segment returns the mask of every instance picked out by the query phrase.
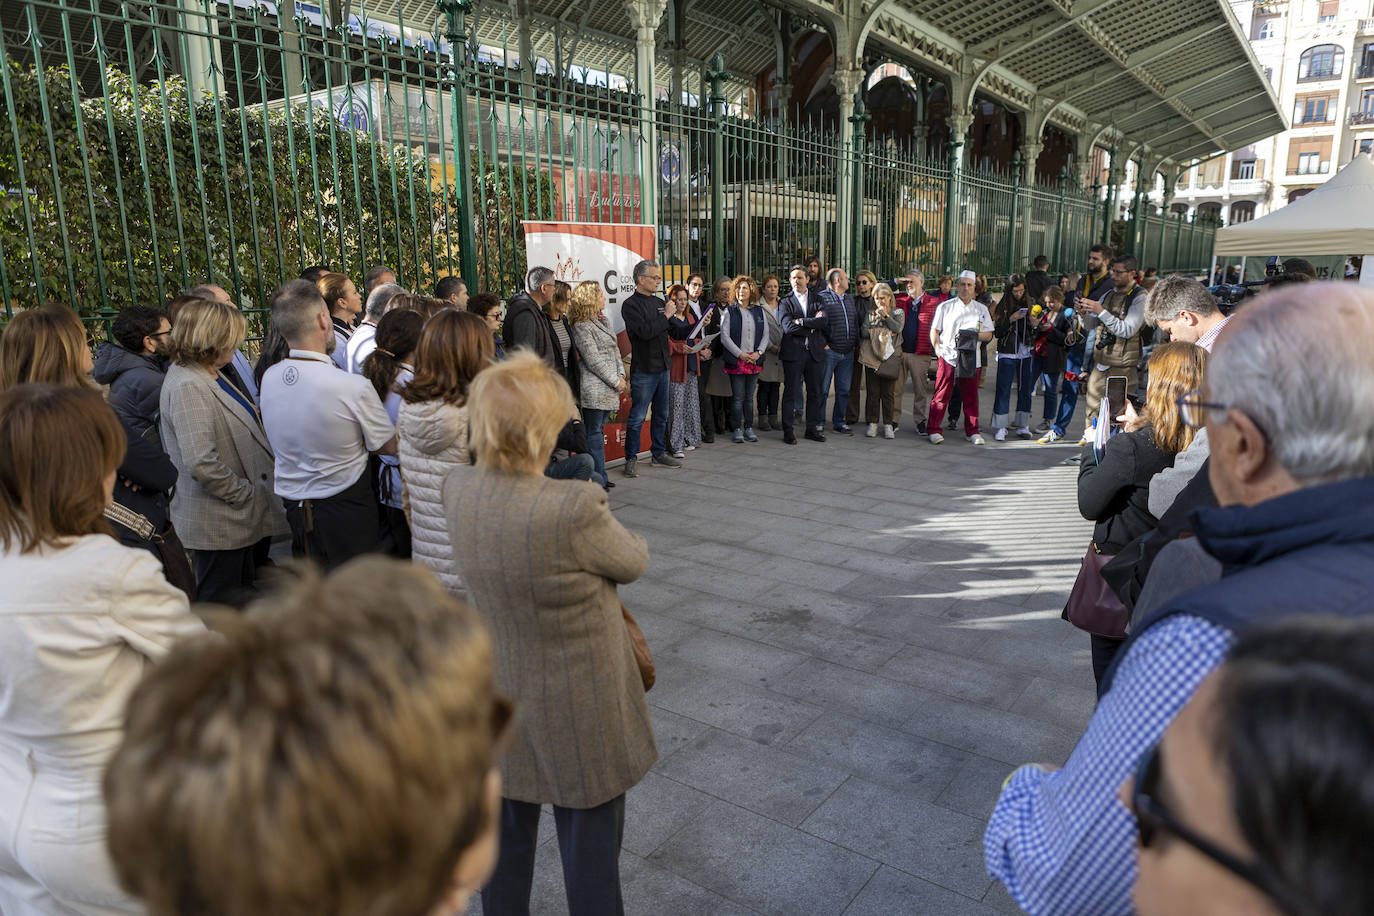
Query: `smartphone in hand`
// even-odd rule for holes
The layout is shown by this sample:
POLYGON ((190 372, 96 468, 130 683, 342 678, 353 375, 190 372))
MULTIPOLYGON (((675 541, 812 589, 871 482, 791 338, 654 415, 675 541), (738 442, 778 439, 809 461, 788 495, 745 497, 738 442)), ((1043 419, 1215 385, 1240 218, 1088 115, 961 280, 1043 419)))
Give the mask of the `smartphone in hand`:
POLYGON ((1127 402, 1127 378, 1123 376, 1109 376, 1107 380, 1106 396, 1112 416, 1111 423, 1115 428, 1121 425, 1115 420, 1120 411, 1124 410, 1127 402))

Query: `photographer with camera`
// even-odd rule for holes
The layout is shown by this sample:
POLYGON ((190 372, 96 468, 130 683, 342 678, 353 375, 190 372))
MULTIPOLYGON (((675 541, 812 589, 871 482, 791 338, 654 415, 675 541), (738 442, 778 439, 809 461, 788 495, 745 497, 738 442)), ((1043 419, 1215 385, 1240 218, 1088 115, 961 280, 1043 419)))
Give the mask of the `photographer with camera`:
POLYGON ((1134 278, 1137 262, 1133 256, 1124 255, 1111 259, 1109 272, 1114 289, 1101 300, 1079 297, 1074 305, 1080 313, 1095 316, 1099 323, 1093 350, 1085 356, 1085 362, 1092 360, 1093 367, 1086 386, 1087 414, 1085 429, 1080 445, 1091 441, 1108 376, 1125 376, 1127 380, 1127 393, 1135 391, 1138 383, 1138 366, 1142 353, 1141 333, 1145 322, 1146 291, 1137 285, 1134 278))

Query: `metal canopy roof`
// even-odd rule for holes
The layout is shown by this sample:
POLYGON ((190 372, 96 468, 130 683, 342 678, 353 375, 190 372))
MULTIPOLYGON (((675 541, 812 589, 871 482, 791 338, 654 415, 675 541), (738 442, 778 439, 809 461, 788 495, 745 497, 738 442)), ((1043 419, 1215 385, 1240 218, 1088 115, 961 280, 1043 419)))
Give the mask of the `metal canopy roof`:
MULTIPOLYGON (((782 9, 829 28, 846 67, 878 57, 947 77, 970 110, 976 93, 1027 113, 1028 134, 1052 122, 1103 143, 1114 135, 1125 152, 1144 151, 1147 160, 1178 163, 1243 146, 1288 129, 1287 119, 1225 0, 876 0, 683 0, 686 4, 686 70, 696 74, 716 50, 722 53, 739 89, 775 63, 778 37, 774 10, 782 9)), ((555 26, 562 29, 565 56, 574 47, 578 62, 604 60, 615 73, 633 73, 633 28, 623 0, 528 0, 534 55, 553 61, 555 26)), ((474 27, 482 43, 516 47, 515 8, 525 0, 481 0, 474 27)), ((672 68, 667 52, 659 51, 655 78, 659 86, 668 86, 672 68)), ((673 0, 669 0, 658 30, 660 49, 667 44, 673 0)), ((402 0, 421 16, 433 15, 432 0, 402 0)))

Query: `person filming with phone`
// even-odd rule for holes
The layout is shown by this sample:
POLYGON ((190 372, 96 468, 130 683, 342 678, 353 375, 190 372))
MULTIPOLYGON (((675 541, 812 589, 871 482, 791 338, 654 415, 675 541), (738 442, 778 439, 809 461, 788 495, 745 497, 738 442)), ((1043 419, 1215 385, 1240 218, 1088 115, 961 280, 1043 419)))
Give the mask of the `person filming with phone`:
POLYGON ((1084 518, 1095 523, 1092 542, 1065 610, 1065 618, 1091 634, 1092 664, 1098 686, 1124 640, 1127 610, 1111 597, 1093 602, 1085 600, 1088 594, 1111 596, 1107 590, 1093 588, 1101 581, 1100 566, 1137 538, 1156 528, 1159 520, 1148 509, 1150 482, 1155 475, 1172 465, 1176 455, 1189 445, 1195 432, 1183 419, 1178 398, 1202 387, 1208 352, 1190 343, 1172 342, 1156 347, 1148 363, 1149 375, 1145 406, 1139 415, 1127 399, 1123 377, 1114 375, 1107 401, 1122 431, 1108 440, 1100 454, 1091 441, 1082 451, 1078 483, 1078 508, 1084 518))
POLYGON ((1113 285, 1113 290, 1100 300, 1084 297, 1077 297, 1074 308, 1097 318, 1099 324, 1093 353, 1085 354, 1085 363, 1091 360, 1092 368, 1086 387, 1087 417, 1082 445, 1091 439, 1109 376, 1126 376, 1128 394, 1135 391, 1138 380, 1137 366, 1142 356, 1141 332, 1144 326, 1147 291, 1133 280, 1138 263, 1133 256, 1123 255, 1111 259, 1109 270, 1113 285))

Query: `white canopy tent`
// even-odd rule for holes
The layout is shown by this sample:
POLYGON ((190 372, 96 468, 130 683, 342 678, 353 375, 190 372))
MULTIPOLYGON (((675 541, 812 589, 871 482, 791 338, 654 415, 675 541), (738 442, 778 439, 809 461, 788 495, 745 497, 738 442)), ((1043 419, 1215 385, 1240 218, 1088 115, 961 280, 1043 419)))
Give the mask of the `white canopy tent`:
POLYGON ((1361 153, 1327 182, 1296 201, 1260 219, 1222 228, 1217 231, 1214 246, 1214 264, 1216 256, 1335 256, 1364 255, 1360 284, 1374 286, 1374 159, 1361 153))

